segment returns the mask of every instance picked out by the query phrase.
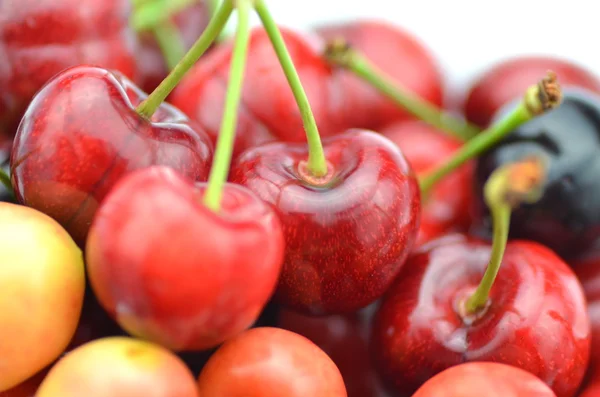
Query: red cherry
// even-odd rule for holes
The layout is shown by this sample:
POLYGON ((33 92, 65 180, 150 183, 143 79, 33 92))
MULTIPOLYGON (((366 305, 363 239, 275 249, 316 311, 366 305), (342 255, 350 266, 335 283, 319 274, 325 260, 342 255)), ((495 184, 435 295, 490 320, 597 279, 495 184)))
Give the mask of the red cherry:
POLYGON ((135 53, 138 44, 135 34, 129 27, 129 20, 131 5, 129 0, 18 0, 12 1, 0 1, 0 86, 2 90, 0 97, 0 132, 11 136, 15 133, 24 111, 36 92, 52 77, 67 68, 81 64, 91 64, 120 71, 130 78, 136 75, 135 53))
POLYGON ((585 387, 579 395, 579 397, 600 397, 600 382, 596 381, 585 387))
POLYGON ((263 327, 252 329, 225 343, 210 359, 199 376, 199 388, 201 396, 220 397, 303 397, 312 396, 343 397, 347 396, 342 377, 337 367, 325 353, 309 340, 295 333, 277 328, 263 327))
MULTIPOLYGON (((233 158, 248 148, 273 141, 305 142, 306 137, 300 113, 291 90, 268 37, 262 27, 252 30, 243 88, 242 101, 240 105, 233 158)), ((285 43, 301 79, 322 137, 334 135, 354 126, 355 107, 345 101, 340 85, 331 80, 332 71, 321 55, 325 44, 316 37, 301 34, 286 28, 280 28, 285 43)), ((214 142, 218 135, 229 72, 232 44, 228 42, 216 47, 198 62, 173 92, 169 101, 205 127, 214 142)))
MULTIPOLYGON (((591 324, 591 340, 592 340, 590 357, 589 372, 593 375, 600 375, 600 256, 596 255, 592 255, 573 263, 573 267, 583 287, 587 301, 587 308, 591 324)), ((598 381, 600 381, 600 376, 597 376, 598 381)))
MULTIPOLYGON (((333 40, 339 37, 344 38, 351 46, 359 51, 383 72, 407 90, 440 107, 443 102, 443 77, 438 64, 429 49, 419 40, 410 33, 386 22, 371 20, 359 20, 319 27, 316 32, 326 40, 333 40)), ((350 72, 341 69, 335 72, 334 78, 342 84, 344 92, 344 101, 355 104, 351 109, 356 122, 351 126, 377 130, 394 121, 411 117, 407 113, 350 72)))
POLYGON ((415 390, 431 377, 452 366, 471 361, 493 361, 516 366, 536 375, 551 387, 558 397, 572 397, 582 381, 589 358, 590 340, 590 325, 582 289, 572 270, 556 255, 545 247, 533 242, 512 241, 507 244, 500 270, 491 291, 487 308, 473 317, 461 315, 461 301, 475 290, 488 264, 491 248, 489 244, 454 234, 425 245, 410 258, 383 301, 374 323, 373 338, 373 349, 381 374, 398 389, 415 390))
POLYGON ((412 397, 521 397, 556 397, 553 391, 537 377, 521 369, 504 364, 488 362, 467 363, 452 367, 438 374, 425 383, 412 397))
MULTIPOLYGON (((419 232, 416 245, 421 245, 430 240, 453 231, 466 232, 471 224, 471 217, 470 213, 473 198, 472 185, 474 166, 473 162, 468 162, 437 183, 428 198, 422 198, 422 211, 419 232)), ((420 121, 401 121, 382 129, 381 133, 398 145, 415 171, 419 173, 424 173, 444 163, 462 146, 461 142, 420 121)))
POLYGON ((114 188, 98 211, 90 231, 86 253, 90 282, 101 304, 125 330, 134 335, 154 341, 175 350, 200 350, 213 347, 246 329, 254 323, 274 291, 283 259, 284 242, 280 224, 274 212, 247 189, 230 183, 224 187, 221 212, 215 213, 202 203, 205 184, 194 185, 169 167, 151 167, 128 175, 114 188))
POLYGON ((413 245, 417 234, 420 212, 420 197, 418 184, 409 165, 400 151, 392 142, 378 134, 362 130, 353 131, 323 140, 325 156, 329 162, 329 174, 319 181, 314 181, 304 165, 308 155, 307 144, 273 143, 247 150, 232 166, 231 180, 246 186, 274 208, 282 221, 286 242, 286 256, 276 296, 284 305, 307 314, 332 314, 354 311, 371 303, 382 295, 398 273, 413 245))
POLYGON ((349 397, 380 397, 384 393, 377 376, 372 366, 368 346, 368 324, 370 317, 364 312, 323 317, 315 317, 307 316, 288 310, 282 310, 279 314, 277 326, 284 329, 297 333, 309 339, 324 351, 338 367, 343 377, 347 392, 349 397))
POLYGON ((206 180, 212 159, 212 144, 204 133, 193 125, 182 112, 164 103, 149 121, 135 112, 135 108, 146 96, 127 79, 119 74, 91 66, 78 66, 65 71, 57 76, 38 93, 28 109, 16 135, 11 156, 11 170, 16 196, 20 202, 50 215, 66 228, 79 245, 83 245, 93 216, 99 204, 118 179, 130 171, 152 165, 168 165, 196 180, 206 180))
MULTIPOLYGON (((149 32, 143 32, 139 34, 140 42, 140 48, 136 56, 140 77, 137 81, 141 88, 146 92, 152 92, 162 81, 167 76, 168 72, 164 57, 153 35, 149 32)), ((207 26, 210 19, 209 1, 201 0, 192 4, 174 15, 170 19, 177 26, 182 43, 185 50, 189 50, 207 26)))
POLYGON ((548 70, 555 72, 563 88, 573 86, 586 88, 596 92, 600 92, 600 79, 582 67, 569 61, 560 58, 537 56, 528 56, 508 59, 495 65, 480 76, 469 91, 464 106, 464 112, 468 120, 483 127, 489 124, 498 110, 506 104, 520 97, 525 89, 548 70))

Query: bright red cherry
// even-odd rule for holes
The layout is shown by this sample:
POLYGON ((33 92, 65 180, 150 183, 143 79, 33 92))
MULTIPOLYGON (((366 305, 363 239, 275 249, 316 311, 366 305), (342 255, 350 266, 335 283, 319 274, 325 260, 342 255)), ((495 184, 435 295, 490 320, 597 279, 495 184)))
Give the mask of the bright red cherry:
MULTIPOLYGON (((247 148, 273 141, 305 142, 306 137, 300 113, 290 87, 284 74, 268 37, 263 28, 256 28, 252 32, 248 53, 243 90, 237 125, 234 158, 247 148)), ((333 71, 321 55, 324 50, 324 44, 319 38, 299 33, 287 28, 279 28, 307 95, 322 137, 333 136, 357 125, 357 104, 348 102, 341 85, 332 79, 333 71)), ((200 123, 215 141, 219 130, 232 52, 231 41, 217 46, 197 63, 171 95, 170 102, 200 123)))
POLYGON ((530 373, 518 368, 504 364, 489 362, 473 362, 452 367, 438 374, 425 383, 412 397, 537 397, 556 397, 555 393, 543 382, 538 378, 530 373))
POLYGON ((211 348, 243 331, 254 323, 274 291, 283 260, 284 241, 280 223, 274 211, 246 188, 231 184, 225 186, 220 211, 216 213, 203 204, 204 184, 195 185, 169 167, 151 167, 131 173, 115 186, 99 209, 90 230, 86 252, 86 260, 90 282, 102 306, 115 318, 121 327, 133 335, 154 341, 175 350, 199 350, 211 348))
POLYGON ((541 56, 528 56, 504 60, 484 72, 474 83, 467 95, 463 110, 468 120, 483 127, 487 126, 492 120, 497 111, 506 104, 520 97, 525 89, 534 81, 548 70, 555 72, 563 88, 571 86, 582 87, 600 93, 600 78, 589 71, 571 61, 553 57, 541 56))
POLYGON ((591 341, 592 339, 589 369, 592 383, 596 382, 600 383, 600 353, 600 255, 594 254, 573 263, 573 267, 577 275, 583 286, 587 302, 587 308, 591 324, 591 341))
MULTIPOLYGON (((140 48, 136 56, 140 76, 136 81, 145 92, 152 92, 161 82, 167 76, 168 71, 164 56, 159 47, 153 34, 149 32, 142 32, 139 34, 140 44, 140 48)), ((210 1, 206 0, 197 0, 174 15, 170 19, 178 29, 179 36, 182 41, 183 49, 188 50, 199 37, 206 27, 210 19, 211 14, 209 8, 210 1)))
POLYGON ((324 156, 328 161, 328 175, 316 180, 306 168, 308 149, 307 144, 271 143, 245 151, 232 166, 230 179, 247 187, 275 209, 282 222, 286 241, 285 260, 276 297, 283 305, 307 314, 333 314, 354 311, 373 302, 385 292, 403 265, 415 242, 420 216, 420 196, 418 184, 410 166, 399 149, 388 139, 373 132, 362 130, 354 130, 323 140, 324 156))
MULTIPOLYGON (((420 245, 432 239, 453 231, 466 232, 471 224, 470 210, 472 205, 472 183, 474 164, 470 162, 462 166, 435 185, 428 197, 422 197, 422 211, 419 232, 416 245, 420 245)), ((444 163, 462 146, 461 142, 422 122, 409 120, 395 123, 379 131, 399 146, 416 173, 424 173, 444 163)))
POLYGON ((582 391, 578 396, 581 397, 600 397, 600 382, 596 381, 595 381, 585 387, 582 391))
POLYGON ((277 328, 262 327, 249 330, 229 341, 219 348, 205 366, 198 379, 200 395, 214 397, 304 397, 311 396, 343 397, 347 396, 342 377, 337 367, 326 354, 307 338, 292 332, 277 328))
POLYGON ((572 397, 582 381, 588 363, 590 344, 590 326, 582 288, 573 271, 555 254, 545 247, 534 242, 512 241, 508 243, 497 278, 491 290, 487 307, 474 315, 465 314, 460 303, 474 291, 481 279, 490 259, 491 248, 489 244, 457 234, 429 242, 412 255, 386 296, 375 318, 373 334, 373 349, 380 373, 399 390, 414 391, 434 375, 452 366, 471 361, 493 361, 519 367, 537 376, 552 388, 558 397, 572 397))
POLYGON ((372 365, 368 346, 369 316, 363 311, 357 313, 319 317, 306 316, 289 310, 282 310, 279 314, 277 326, 284 329, 297 333, 309 339, 324 351, 338 367, 343 377, 347 392, 349 397, 381 397, 384 392, 372 365))
POLYGON ((170 105, 162 104, 150 121, 136 113, 135 108, 146 96, 127 79, 118 73, 91 66, 78 66, 60 73, 38 93, 28 109, 16 135, 11 156, 11 172, 17 198, 21 203, 39 210, 59 221, 80 245, 84 244, 91 221, 99 204, 116 182, 130 171, 154 165, 165 165, 173 167, 186 176, 199 181, 206 180, 212 159, 212 145, 206 134, 190 122, 185 115, 170 105))
POLYGON ((117 70, 131 78, 136 76, 135 54, 138 44, 135 34, 129 27, 131 4, 130 0, 9 0, 0 2, 0 86, 2 90, 0 97, 0 132, 13 137, 26 108, 36 92, 52 77, 66 68, 82 64, 89 64, 117 70))
MULTIPOLYGON (((429 49, 418 39, 410 33, 394 25, 381 21, 363 19, 356 21, 339 23, 318 27, 316 32, 327 41, 342 38, 366 57, 379 69, 404 88, 437 106, 441 106, 443 101, 443 77, 440 68, 429 49)), ((364 128, 377 130, 394 121, 410 117, 407 113, 350 72, 341 69, 336 71, 333 79, 343 85, 344 101, 353 104, 351 110, 356 121, 352 127, 364 128)))

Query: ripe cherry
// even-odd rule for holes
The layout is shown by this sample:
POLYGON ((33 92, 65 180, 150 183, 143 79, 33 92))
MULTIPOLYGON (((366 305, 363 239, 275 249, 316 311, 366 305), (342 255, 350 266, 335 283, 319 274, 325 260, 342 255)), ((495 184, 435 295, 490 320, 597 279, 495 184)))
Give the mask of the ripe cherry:
MULTIPOLYGON (((417 38, 407 31, 386 22, 366 19, 361 19, 356 21, 330 24, 317 27, 316 32, 327 41, 342 38, 353 48, 359 51, 383 72, 387 74, 393 81, 412 93, 437 106, 441 106, 443 101, 443 78, 439 65, 429 49, 417 38)), ((378 130, 388 124, 411 116, 349 71, 338 69, 332 78, 343 85, 344 101, 355 104, 352 109, 357 119, 352 127, 378 130)))
POLYGON ((492 361, 515 366, 534 374, 551 387, 558 397, 573 397, 583 379, 590 352, 590 326, 582 288, 572 270, 559 257, 546 247, 530 241, 511 241, 506 245, 511 207, 521 202, 531 201, 539 197, 544 173, 543 164, 538 158, 505 166, 494 173, 486 186, 486 200, 494 215, 494 241, 492 245, 460 235, 449 236, 426 244, 413 254, 386 295, 376 316, 373 334, 373 349, 380 372, 390 384, 400 390, 414 391, 430 378, 448 368, 465 362, 492 361))
MULTIPOLYGON (((471 223, 472 192, 473 162, 469 161, 442 180, 434 187, 428 197, 422 199, 422 211, 420 225, 416 245, 420 245, 432 239, 453 231, 467 231, 471 223)), ((393 124, 381 130, 382 134, 398 145, 417 174, 429 171, 434 167, 441 165, 462 146, 461 142, 420 121, 402 121, 393 124)))
POLYGON ((528 372, 518 368, 504 364, 489 362, 473 362, 455 366, 443 371, 426 382, 412 397, 522 397, 556 397, 555 393, 544 383, 540 379, 528 372))
POLYGON ((0 85, 2 92, 0 99, 0 132, 12 137, 15 133, 22 116, 35 93, 55 75, 67 68, 82 64, 89 64, 119 71, 129 78, 137 78, 135 55, 138 44, 135 34, 129 27, 129 20, 131 5, 129 0, 60 0, 18 0, 0 2, 0 85))
POLYGON ((337 367, 326 354, 308 339, 295 333, 278 328, 262 327, 249 330, 223 344, 210 359, 202 371, 198 380, 200 395, 214 397, 299 397, 314 396, 343 397, 347 396, 342 377, 337 367))
POLYGON ((600 78, 581 66, 561 58, 544 56, 527 56, 507 59, 486 70, 474 83, 467 95, 464 106, 464 112, 468 120, 483 127, 487 126, 492 120, 494 115, 504 106, 520 96, 533 79, 549 70, 553 70, 557 75, 563 87, 582 87, 600 93, 600 78))

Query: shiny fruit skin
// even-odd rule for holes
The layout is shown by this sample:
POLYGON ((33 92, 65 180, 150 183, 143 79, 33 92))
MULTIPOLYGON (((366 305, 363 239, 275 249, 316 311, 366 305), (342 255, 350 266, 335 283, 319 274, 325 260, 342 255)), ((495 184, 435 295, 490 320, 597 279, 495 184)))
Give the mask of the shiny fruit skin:
POLYGON ((489 362, 471 362, 452 367, 438 374, 425 383, 412 397, 535 397, 556 397, 553 391, 537 377, 521 369, 504 364, 489 362))
MULTIPOLYGON (((238 119, 233 157, 237 157, 244 150, 272 141, 305 142, 306 137, 300 113, 293 95, 268 37, 263 28, 255 28, 251 34, 241 104, 238 114, 238 119)), ((356 108, 354 104, 347 102, 341 86, 332 80, 333 71, 321 55, 325 46, 320 38, 280 26, 281 33, 300 77, 322 137, 338 134, 355 125, 356 108)), ((232 53, 232 42, 225 42, 216 46, 196 64, 171 95, 170 102, 200 124, 215 142, 220 127, 232 53)))
POLYGON ((579 87, 600 93, 600 78, 584 68, 568 60, 555 57, 543 56, 525 56, 507 59, 494 65, 483 73, 474 83, 467 94, 463 109, 468 120, 482 127, 486 127, 492 120, 495 113, 508 103, 520 98, 527 88, 550 70, 555 72, 562 87, 579 87))
MULTIPOLYGON (((420 226, 416 246, 451 232, 466 232, 472 223, 471 213, 473 194, 473 182, 474 162, 468 162, 436 184, 428 197, 422 197, 422 210, 420 226)), ((417 174, 423 174, 444 163, 462 146, 461 142, 422 122, 409 120, 398 122, 390 125, 380 131, 385 136, 398 145, 417 174)))
POLYGON ((129 26, 129 19, 131 12, 131 4, 129 0, 10 0, 0 2, 0 75, 0 85, 2 92, 0 99, 0 132, 10 136, 14 135, 22 116, 35 93, 55 75, 67 68, 82 64, 89 64, 117 70, 131 78, 135 78, 137 73, 135 59, 138 43, 135 34, 129 26))
POLYGON ((415 242, 420 216, 420 195, 418 185, 412 170, 399 149, 388 139, 373 132, 362 130, 352 130, 344 134, 325 139, 323 144, 330 171, 329 183, 321 187, 305 182, 302 164, 308 157, 307 144, 272 143, 251 149, 242 154, 232 166, 230 181, 246 186, 274 208, 282 222, 286 241, 285 260, 275 298, 285 307, 307 314, 336 314, 355 311, 372 303, 384 293, 400 270, 415 242))
MULTIPOLYGON (((378 68, 404 89, 415 94, 433 104, 441 107, 443 103, 443 76, 437 61, 429 49, 417 37, 395 25, 381 21, 365 19, 349 22, 341 22, 317 27, 316 32, 327 41, 342 37, 378 68)), ((338 68, 332 78, 343 87, 344 101, 352 104, 353 117, 357 119, 352 127, 378 130, 390 123, 412 117, 395 104, 350 72, 338 68)))
MULTIPOLYGON (((600 95, 573 88, 563 90, 563 102, 559 107, 520 126, 501 142, 478 159, 475 170, 475 216, 473 233, 483 236, 489 236, 491 230, 490 217, 482 197, 483 186, 491 173, 498 167, 530 155, 540 156, 547 164, 546 181, 542 198, 533 204, 526 204, 515 210, 511 219, 511 237, 536 241, 552 249, 564 258, 579 256, 589 250, 600 241, 600 191, 600 161, 598 155, 600 148, 600 95)), ((499 117, 509 110, 510 106, 499 113, 499 117)))
POLYGON ((33 209, 11 203, 0 203, 0 250, 3 259, 0 268, 0 301, 3 305, 0 309, 0 373, 0 391, 5 391, 31 377, 55 360, 65 350, 75 331, 79 320, 84 297, 85 281, 83 255, 68 234, 51 218, 33 209))
MULTIPOLYGON (((137 64, 139 71, 139 77, 136 81, 142 90, 149 93, 153 91, 168 74, 168 69, 163 55, 159 47, 153 34, 149 32, 140 32, 138 36, 140 43, 140 47, 136 56, 137 64)), ((177 28, 184 48, 188 50, 200 36, 206 27, 210 19, 209 0, 197 0, 175 14, 170 19, 177 28)))
POLYGON ((262 327, 249 330, 222 345, 207 363, 200 375, 198 381, 201 396, 224 397, 347 397, 342 377, 337 367, 326 354, 313 343, 301 335, 278 328, 262 327))
POLYGON ((36 397, 150 397, 199 397, 194 378, 190 371, 178 357, 164 348, 147 342, 126 337, 109 337, 95 340, 79 347, 61 359, 52 368, 36 393, 36 397))
POLYGON ((492 361, 516 366, 534 374, 551 387, 558 397, 572 397, 581 384, 590 355, 590 324, 582 288, 572 270, 555 254, 545 247, 533 242, 513 240, 507 246, 501 268, 491 291, 489 307, 473 321, 467 321, 458 314, 461 300, 467 298, 479 284, 489 260, 491 248, 489 244, 459 235, 452 235, 428 243, 413 254, 383 300, 374 322, 372 345, 378 369, 388 382, 401 390, 413 391, 436 374, 452 366, 471 361, 492 361))
POLYGON ((217 214, 202 203, 206 184, 195 185, 168 167, 151 167, 131 174, 115 187, 97 213, 89 235, 86 257, 90 282, 101 304, 123 328, 133 335, 154 341, 173 350, 201 350, 214 347, 251 326, 256 320, 274 291, 283 261, 284 241, 280 223, 274 211, 246 188, 228 183, 223 192, 221 211, 217 214))
POLYGON ((150 122, 135 112, 135 107, 147 96, 124 77, 104 69, 84 65, 69 69, 57 76, 38 93, 26 112, 15 139, 11 156, 11 177, 18 201, 48 214, 62 224, 79 245, 83 246, 95 211, 108 192, 122 176, 133 170, 155 165, 171 166, 190 178, 201 181, 207 179, 212 159, 212 145, 207 136, 174 107, 163 103, 150 122))

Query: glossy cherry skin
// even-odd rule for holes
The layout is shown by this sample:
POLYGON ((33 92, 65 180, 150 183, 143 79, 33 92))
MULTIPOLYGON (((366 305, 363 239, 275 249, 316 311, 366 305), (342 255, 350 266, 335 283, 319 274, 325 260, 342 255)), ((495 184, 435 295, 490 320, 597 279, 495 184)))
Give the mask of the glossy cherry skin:
POLYGON ((21 118, 33 96, 53 76, 67 68, 82 64, 90 64, 120 71, 131 79, 136 77, 135 54, 138 44, 135 34, 129 27, 131 5, 129 0, 12 0, 0 2, 0 86, 2 90, 0 97, 0 132, 10 136, 14 135, 21 118))
POLYGON ((224 188, 221 209, 217 214, 202 203, 206 184, 195 185, 172 169, 162 166, 136 171, 123 179, 108 196, 95 217, 88 239, 86 257, 90 282, 101 304, 129 334, 154 341, 173 350, 201 350, 214 347, 251 326, 256 320, 274 291, 283 260, 284 242, 280 223, 274 211, 246 188, 228 183, 224 188))
POLYGON ((366 312, 368 308, 356 313, 318 317, 307 316, 288 310, 282 310, 279 315, 277 326, 284 329, 297 333, 309 339, 325 352, 333 361, 337 365, 344 380, 345 386, 349 397, 379 397, 384 395, 384 391, 372 365, 368 345, 368 337, 371 316, 366 312))
POLYGON ((556 397, 555 393, 537 377, 526 371, 509 365, 491 362, 473 362, 455 366, 443 371, 426 382, 412 397, 537 397, 556 397))
POLYGON ((569 397, 574 395, 583 379, 590 353, 590 326, 582 287, 571 269, 548 248, 533 242, 511 240, 507 246, 501 268, 491 291, 489 307, 474 319, 459 315, 461 302, 475 290, 483 275, 490 257, 491 245, 456 234, 432 241, 414 253, 383 300, 374 322, 373 337, 373 350, 378 368, 387 381, 400 390, 413 391, 441 371, 458 364, 475 361, 492 361, 515 366, 534 374, 551 387, 558 397, 569 397))
POLYGON ((199 181, 207 180, 212 158, 212 144, 206 134, 196 126, 181 112, 164 103, 149 121, 135 112, 135 107, 147 96, 124 77, 100 68, 88 66, 79 66, 67 70, 57 76, 38 93, 28 109, 15 137, 11 158, 11 176, 16 195, 20 202, 48 214, 64 226, 78 244, 83 245, 94 214, 100 202, 119 179, 130 171, 154 165, 167 165, 173 167, 186 176, 199 181))
MULTIPOLYGON (((493 171, 498 167, 530 155, 540 156, 547 164, 547 175, 541 199, 532 204, 521 205, 512 215, 510 232, 512 237, 536 241, 552 249, 564 258, 580 256, 600 243, 600 156, 598 158, 600 133, 600 95, 579 89, 563 89, 563 102, 559 107, 520 126, 499 144, 478 158, 475 171, 474 225, 472 233, 482 236, 489 236, 491 232, 490 216, 482 196, 483 186, 493 171)), ((498 118, 511 109, 510 104, 499 112, 498 118)))
POLYGON ((596 253, 587 257, 573 262, 573 268, 583 286, 587 301, 587 308, 591 324, 591 339, 592 341, 589 368, 588 372, 591 377, 590 381, 593 383, 600 383, 600 256, 596 253))
POLYGON ((306 171, 302 164, 308 157, 307 144, 272 143, 251 149, 242 154, 232 167, 230 180, 247 187, 275 209, 282 222, 286 240, 285 261, 275 298, 286 307, 308 314, 336 314, 355 311, 373 302, 383 294, 400 270, 415 242, 420 216, 420 193, 413 171, 401 152, 390 140, 376 133, 364 130, 354 130, 323 140, 325 155, 329 163, 328 183, 322 187, 306 182, 306 171))
POLYGON ((483 127, 487 126, 492 120, 497 111, 506 104, 521 97, 527 88, 534 82, 538 80, 550 69, 555 72, 562 87, 580 87, 600 93, 600 78, 581 66, 569 60, 546 56, 526 56, 507 59, 494 65, 479 76, 467 94, 463 109, 468 120, 483 127))
MULTIPOLYGON (((451 232, 466 232, 471 224, 471 212, 473 196, 473 178, 474 162, 468 162, 436 184, 428 197, 422 197, 422 210, 420 226, 416 243, 417 247, 430 240, 451 232)), ((462 146, 461 142, 420 121, 407 120, 394 123, 381 130, 381 133, 398 145, 417 174, 425 173, 445 162, 462 146)))
MULTIPOLYGON (((139 71, 139 77, 136 81, 141 88, 146 92, 152 92, 168 74, 168 69, 163 55, 159 47, 153 34, 149 32, 141 32, 139 35, 140 47, 136 56, 137 64, 139 71)), ((209 0, 196 0, 195 2, 178 12, 170 18, 177 28, 184 48, 188 50, 200 36, 206 27, 210 19, 209 0)))
MULTIPOLYGON (((341 37, 371 61, 375 66, 403 88, 440 107, 443 103, 443 76, 435 58, 429 49, 415 36, 397 26, 378 20, 361 19, 356 21, 338 23, 317 27, 317 33, 327 41, 341 37)), ((333 78, 343 86, 344 100, 354 104, 352 111, 358 119, 352 127, 378 130, 388 124, 411 116, 351 72, 341 69, 337 69, 333 78)))
POLYGON ((198 379, 200 395, 214 397, 301 397, 312 396, 343 397, 347 396, 342 377, 337 367, 326 354, 307 338, 290 331, 269 327, 262 327, 249 330, 222 345, 206 364, 198 379))
MULTIPOLYGON (((305 142, 305 132, 298 107, 269 39, 263 28, 255 28, 251 34, 241 104, 238 114, 234 158, 246 149, 272 141, 305 142)), ((297 32, 288 28, 279 27, 305 90, 322 137, 338 134, 357 125, 357 103, 351 103, 342 91, 342 85, 332 79, 333 72, 321 55, 324 50, 324 43, 320 38, 297 32)), ((232 54, 232 42, 226 42, 217 46, 197 63, 172 94, 170 102, 201 124, 215 142, 219 131, 232 54)))

